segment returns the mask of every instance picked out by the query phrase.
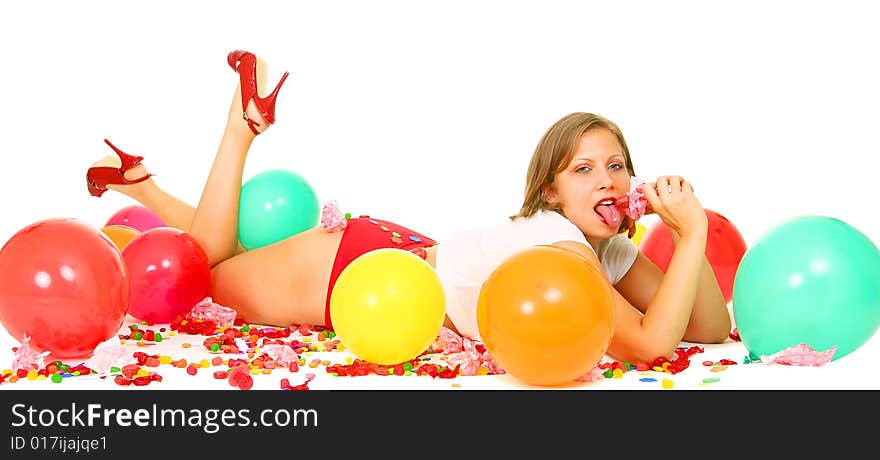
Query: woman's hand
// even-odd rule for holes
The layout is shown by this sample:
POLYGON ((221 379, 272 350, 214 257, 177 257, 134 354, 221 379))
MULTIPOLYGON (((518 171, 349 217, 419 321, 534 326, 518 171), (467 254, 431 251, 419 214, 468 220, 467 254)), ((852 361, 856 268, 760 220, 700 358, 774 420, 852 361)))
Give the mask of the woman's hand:
POLYGON ((705 211, 695 196, 692 185, 679 176, 661 176, 654 182, 645 184, 644 193, 650 207, 670 229, 683 238, 693 235, 701 235, 705 238, 708 226, 708 220, 705 211))

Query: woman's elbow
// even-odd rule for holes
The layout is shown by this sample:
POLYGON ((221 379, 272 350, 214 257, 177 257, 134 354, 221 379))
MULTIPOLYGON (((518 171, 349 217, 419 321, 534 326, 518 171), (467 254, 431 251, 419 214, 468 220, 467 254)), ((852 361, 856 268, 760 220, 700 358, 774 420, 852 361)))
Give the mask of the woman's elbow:
POLYGON ((686 333, 682 340, 697 343, 714 344, 721 343, 727 340, 731 331, 731 324, 729 319, 726 321, 721 321, 708 327, 699 328, 691 332, 686 333))

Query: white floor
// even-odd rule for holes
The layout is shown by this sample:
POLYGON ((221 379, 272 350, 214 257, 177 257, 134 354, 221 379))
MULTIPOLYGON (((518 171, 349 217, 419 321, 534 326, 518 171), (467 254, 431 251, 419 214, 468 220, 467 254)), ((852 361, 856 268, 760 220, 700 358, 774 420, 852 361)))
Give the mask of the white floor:
MULTIPOLYGON (((335 377, 327 373, 323 364, 313 368, 302 366, 296 374, 283 369, 255 376, 253 389, 266 390, 280 389, 280 379, 287 378, 292 386, 302 383, 310 372, 316 376, 309 384, 311 390, 362 390, 366 389, 427 390, 492 390, 560 388, 582 390, 662 390, 662 380, 667 379, 673 382, 672 390, 785 390, 816 389, 825 390, 880 389, 880 373, 878 363, 880 355, 880 334, 876 334, 871 340, 851 354, 824 366, 803 367, 756 363, 741 364, 747 353, 742 343, 732 341, 715 345, 701 345, 705 352, 692 355, 689 369, 674 375, 658 372, 627 372, 620 378, 600 379, 594 382, 577 382, 561 387, 535 387, 524 384, 509 375, 460 376, 453 379, 432 378, 427 376, 389 376, 335 377), (713 372, 702 362, 726 359, 738 362, 721 372, 713 372), (719 378, 715 382, 703 383, 704 379, 719 378), (639 381, 647 378, 655 378, 653 382, 639 381)), ((68 390, 95 389, 131 391, 168 390, 234 389, 226 381, 213 379, 213 371, 227 368, 223 366, 200 369, 197 375, 191 376, 183 369, 164 364, 154 369, 164 380, 143 387, 119 386, 110 378, 102 379, 95 375, 66 378, 60 384, 49 381, 20 379, 16 383, 0 383, 0 390, 68 390)), ((189 362, 216 357, 202 346, 203 336, 175 335, 151 347, 138 347, 133 340, 124 345, 132 352, 141 351, 151 354, 167 355, 176 360, 184 357, 189 362), (186 342, 192 344, 190 348, 181 347, 186 342)), ((19 344, 4 330, 0 328, 0 370, 10 368, 13 358, 12 347, 19 344)), ((353 355, 346 351, 306 353, 306 362, 318 358, 340 364, 353 355)), ((122 331, 127 331, 131 321, 126 321, 122 331)), ((243 356, 220 354, 224 358, 243 356)), ((687 342, 681 346, 693 346, 687 342)))

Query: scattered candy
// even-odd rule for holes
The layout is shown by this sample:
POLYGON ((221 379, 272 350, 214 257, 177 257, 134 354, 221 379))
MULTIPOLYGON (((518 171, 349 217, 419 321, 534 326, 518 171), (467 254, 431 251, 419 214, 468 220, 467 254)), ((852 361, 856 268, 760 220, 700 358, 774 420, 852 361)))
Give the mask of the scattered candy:
POLYGON ((49 355, 51 351, 38 352, 30 348, 30 338, 26 333, 21 340, 21 345, 15 349, 12 365, 12 370, 26 369, 24 370, 35 369, 42 368, 45 357, 49 355))
POLYGON ((228 381, 231 386, 237 387, 242 390, 248 390, 252 388, 254 382, 247 365, 242 364, 242 365, 237 366, 230 371, 228 375, 228 381))
POLYGON ((736 328, 734 328, 732 332, 729 334, 729 338, 734 341, 741 341, 741 340, 738 333, 738 329, 736 328))
POLYGON ((230 327, 234 324, 237 313, 233 309, 214 303, 211 297, 206 297, 196 304, 189 313, 190 317, 195 320, 199 320, 213 323, 218 327, 230 327))
POLYGON ((334 200, 330 200, 323 205, 320 222, 322 229, 327 232, 337 232, 343 230, 347 225, 347 221, 350 216, 349 214, 343 214, 340 210, 336 201, 334 200))
POLYGON ((761 355, 761 361, 765 363, 773 363, 786 365, 807 366, 820 366, 831 362, 836 351, 837 347, 835 346, 827 350, 820 352, 816 351, 804 343, 788 348, 769 356, 761 355))
POLYGON ((600 377, 604 377, 602 370, 597 366, 596 366, 582 376, 577 378, 575 381, 582 382, 592 382, 596 381, 600 379, 600 377))

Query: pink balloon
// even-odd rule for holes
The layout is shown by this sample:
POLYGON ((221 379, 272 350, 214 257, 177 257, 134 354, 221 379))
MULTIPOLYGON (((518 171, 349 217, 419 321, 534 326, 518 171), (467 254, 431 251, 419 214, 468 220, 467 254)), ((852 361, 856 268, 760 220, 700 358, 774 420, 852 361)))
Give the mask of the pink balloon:
POLYGON ((22 342, 24 335, 30 336, 29 345, 36 351, 50 351, 51 359, 84 358, 90 356, 98 344, 116 335, 124 320, 129 299, 129 284, 124 262, 114 243, 97 229, 73 219, 49 219, 34 223, 17 232, 0 250, 0 320, 11 336, 22 342))
POLYGON ((112 215, 108 220, 104 226, 117 225, 122 225, 130 227, 142 232, 154 228, 167 226, 153 211, 146 207, 137 205, 133 205, 121 209, 112 215))
POLYGON ((191 236, 180 230, 168 227, 148 229, 130 242, 121 253, 129 274, 131 290, 128 312, 133 317, 153 323, 170 323, 179 315, 184 315, 195 305, 206 297, 209 289, 211 269, 205 252, 191 236))

